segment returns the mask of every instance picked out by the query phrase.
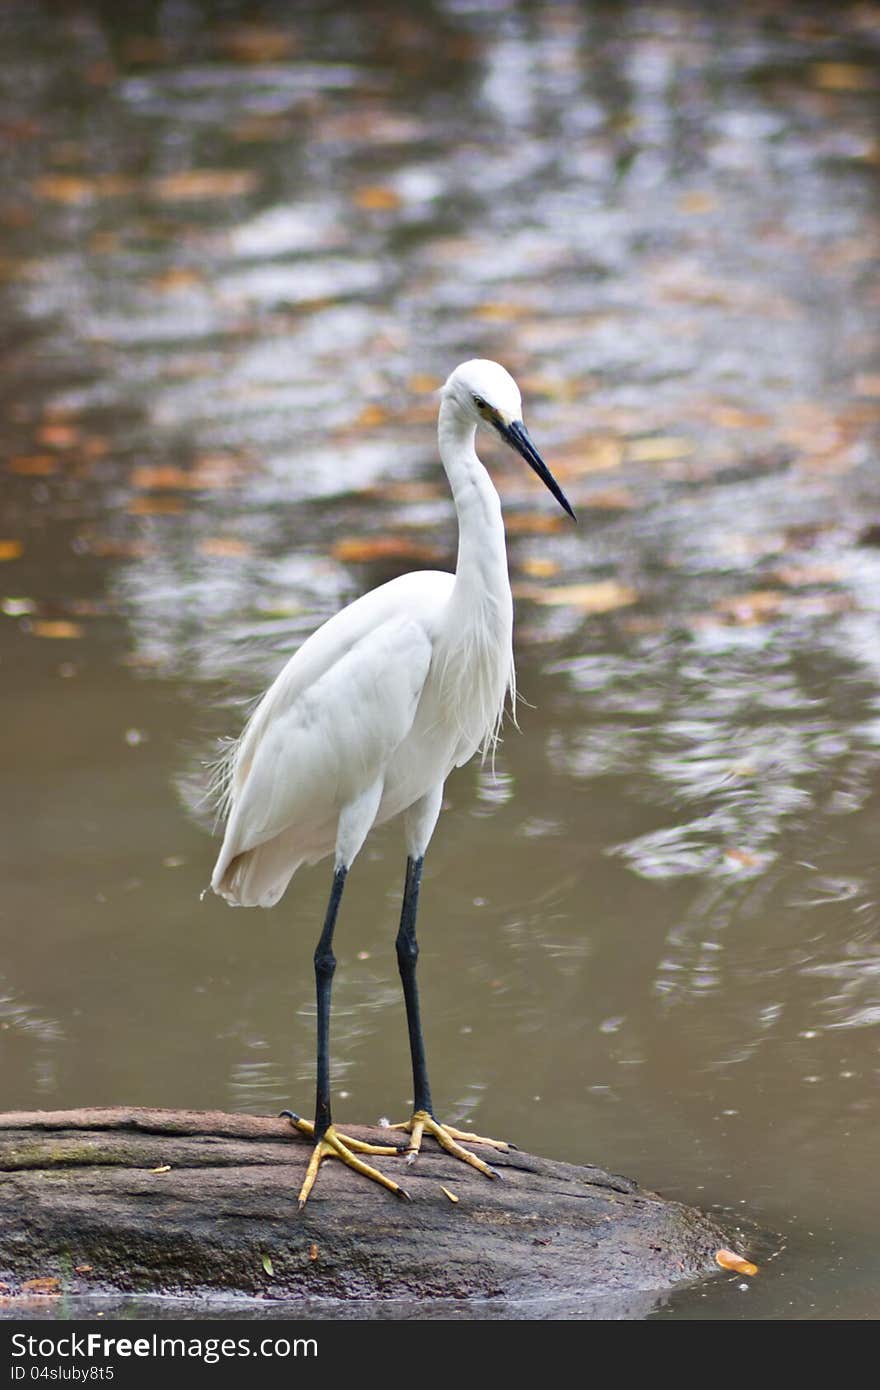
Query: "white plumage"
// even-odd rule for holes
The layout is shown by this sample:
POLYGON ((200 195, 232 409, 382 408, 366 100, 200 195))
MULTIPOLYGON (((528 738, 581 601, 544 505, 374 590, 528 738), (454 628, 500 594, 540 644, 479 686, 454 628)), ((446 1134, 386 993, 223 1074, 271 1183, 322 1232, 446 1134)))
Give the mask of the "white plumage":
POLYGON ((476 427, 481 420, 508 428, 520 420, 520 394, 512 378, 496 363, 477 360, 458 367, 442 390, 438 431, 441 457, 451 485, 460 523, 457 573, 426 571, 404 575, 368 593, 323 624, 290 659, 255 710, 224 766, 227 829, 212 879, 213 890, 235 905, 270 907, 278 901, 296 869, 336 851, 337 862, 349 866, 372 827, 406 811, 407 852, 415 859, 423 855, 437 819, 443 784, 450 771, 497 738, 507 690, 515 691, 512 645, 512 605, 500 504, 496 491, 473 446, 476 427))
POLYGON ((289 661, 261 701, 219 770, 227 828, 212 879, 213 890, 234 905, 270 907, 279 901, 297 867, 335 853, 334 877, 324 927, 314 955, 317 1003, 317 1080, 314 1124, 286 1111, 295 1127, 316 1141, 298 1201, 305 1205, 323 1159, 331 1155, 400 1196, 408 1196, 394 1180, 356 1156, 360 1153, 395 1155, 399 1149, 365 1145, 337 1132, 331 1118, 329 1042, 334 929, 347 873, 371 828, 402 813, 408 858, 397 953, 405 1000, 413 1070, 414 1114, 403 1127, 411 1136, 407 1157, 416 1157, 426 1132, 452 1154, 492 1177, 495 1170, 459 1142, 464 1139, 504 1150, 505 1143, 463 1133, 437 1121, 432 1109, 416 983, 416 919, 423 858, 439 815, 444 782, 451 770, 496 741, 508 690, 515 699, 512 635, 513 612, 500 501, 473 445, 478 423, 488 424, 528 462, 570 514, 572 510, 541 459, 522 424, 519 390, 499 364, 477 359, 456 368, 442 389, 438 430, 440 452, 460 522, 456 573, 422 572, 402 576, 361 597, 321 626, 289 661))

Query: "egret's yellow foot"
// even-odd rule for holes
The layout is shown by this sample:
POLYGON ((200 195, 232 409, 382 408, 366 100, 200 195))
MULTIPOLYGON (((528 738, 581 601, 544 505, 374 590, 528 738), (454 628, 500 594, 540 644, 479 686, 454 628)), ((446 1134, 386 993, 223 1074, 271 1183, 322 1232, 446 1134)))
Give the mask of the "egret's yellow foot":
MULTIPOLYGON (((314 1185, 321 1162, 327 1157, 335 1157, 356 1171, 378 1183, 402 1199, 410 1200, 409 1195, 400 1185, 357 1157, 356 1153, 392 1156, 402 1152, 398 1147, 375 1146, 338 1133, 332 1124, 314 1148, 298 1198, 299 1210, 303 1209, 314 1185)), ((314 1133, 314 1124, 287 1110, 281 1113, 290 1120, 294 1128, 311 1137, 314 1133)))
POLYGON ((507 1142, 492 1139, 461 1131, 438 1122, 424 1109, 414 1113, 409 1121, 391 1126, 391 1128, 409 1133, 411 1137, 406 1151, 408 1164, 414 1162, 420 1151, 424 1133, 430 1134, 444 1149, 455 1157, 469 1164, 488 1177, 493 1178, 499 1176, 498 1172, 480 1158, 463 1147, 460 1141, 476 1143, 494 1148, 505 1153, 510 1147, 507 1142))

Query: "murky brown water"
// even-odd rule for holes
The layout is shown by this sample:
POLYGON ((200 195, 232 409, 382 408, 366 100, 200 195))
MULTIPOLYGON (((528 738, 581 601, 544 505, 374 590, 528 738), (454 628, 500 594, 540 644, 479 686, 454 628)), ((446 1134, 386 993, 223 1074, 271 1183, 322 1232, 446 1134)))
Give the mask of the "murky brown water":
MULTIPOLYGON (((517 592, 522 734, 509 729, 494 778, 474 764, 453 777, 425 873, 421 970, 435 1099, 445 1115, 561 1158, 605 1164, 676 1197, 731 1210, 756 1228, 757 1279, 726 1277, 628 1316, 869 1319, 877 1315, 877 780, 880 757, 877 184, 877 7, 475 4, 399 5, 71 4, 10 4, 0 16, 0 122, 7 147, 0 210, 3 330, 0 687, 3 714, 1 1108, 125 1103, 263 1110, 312 1103, 313 947, 327 892, 327 866, 302 873, 278 910, 245 914, 200 897, 215 851, 192 807, 200 766, 300 638, 345 600, 414 564, 454 564, 454 519, 436 457, 431 389, 462 358, 499 357, 521 380, 531 430, 581 515, 575 532, 516 460, 496 458, 517 592)), ((398 829, 372 838, 351 883, 338 935, 333 1044, 339 1118, 405 1114, 410 1074, 393 946, 403 866, 398 829)))

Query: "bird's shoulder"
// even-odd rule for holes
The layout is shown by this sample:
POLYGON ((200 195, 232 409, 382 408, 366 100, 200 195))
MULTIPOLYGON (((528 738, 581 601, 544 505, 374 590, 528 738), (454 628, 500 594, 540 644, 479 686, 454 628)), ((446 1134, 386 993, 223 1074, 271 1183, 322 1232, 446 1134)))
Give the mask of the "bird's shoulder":
POLYGON ((419 571, 400 576, 366 593, 328 619, 312 633, 288 661, 267 693, 274 704, 280 695, 286 703, 296 700, 362 643, 365 649, 374 646, 377 653, 390 642, 396 652, 406 651, 408 637, 414 653, 433 642, 454 584, 454 575, 439 571, 419 571))

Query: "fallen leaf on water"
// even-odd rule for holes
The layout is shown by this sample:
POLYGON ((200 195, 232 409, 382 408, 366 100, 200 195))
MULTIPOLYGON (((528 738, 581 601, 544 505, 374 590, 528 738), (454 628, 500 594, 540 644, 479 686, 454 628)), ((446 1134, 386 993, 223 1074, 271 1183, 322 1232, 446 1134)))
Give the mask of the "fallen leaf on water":
POLYGON ((134 468, 131 475, 132 485, 137 488, 169 490, 190 488, 194 486, 191 474, 179 468, 168 465, 159 466, 145 465, 134 468))
POLYGON ((545 589, 535 588, 526 595, 541 605, 576 607, 587 613, 600 614, 631 605, 639 601, 638 591, 612 580, 607 580, 545 589))
POLYGON ((811 73, 814 82, 821 90, 858 91, 870 89, 875 84, 871 70, 866 66, 840 62, 820 62, 812 65, 811 73))
POLYGON ((163 1174, 171 1171, 171 1165, 167 1164, 163 1164, 148 1170, 154 1174, 163 1174))
POLYGON ((757 1274, 759 1268, 754 1263, 728 1249, 721 1249, 716 1252, 715 1257, 716 1262, 721 1268, 731 1270, 741 1274, 751 1276, 757 1274))
POLYGON ((0 561, 7 561, 19 558, 22 554, 24 549, 23 544, 20 540, 0 540, 0 561))
POLYGON ((402 481, 384 484, 379 488, 366 490, 370 495, 375 495, 388 501, 407 503, 425 501, 432 501, 448 496, 439 483, 425 480, 400 480, 402 481))
POLYGON ((316 1243, 312 1243, 309 1247, 309 1260, 313 1262, 318 1260, 319 1253, 319 1249, 316 1243))
POLYGON ((194 269, 186 267, 172 267, 159 274, 148 279, 147 283, 148 287, 162 293, 173 292, 188 289, 203 282, 203 276, 194 269))
POLYGON ((477 306, 473 313, 475 317, 492 322, 507 322, 530 316, 534 312, 530 306, 522 303, 510 301, 489 301, 477 306))
POLYGON ((203 555, 213 558, 241 558, 249 556, 253 553, 250 543, 242 539, 231 537, 211 537, 200 540, 196 549, 203 555))
POLYGON ((704 214, 714 211, 718 205, 718 200, 710 193, 703 191, 691 191, 680 197, 677 204, 679 211, 689 215, 704 214))
POLYGON ((8 470, 15 474, 23 476, 48 476, 58 471, 58 461, 55 457, 48 455, 32 455, 30 456, 22 456, 11 459, 8 464, 8 470))
POLYGON ((218 47, 233 61, 248 64, 262 64, 276 62, 288 56, 294 47, 293 36, 285 31, 256 23, 240 25, 221 34, 218 39, 218 47))
POLYGON ((401 198, 393 189, 385 186, 369 185, 356 190, 353 196, 353 200, 357 207, 370 211, 393 211, 401 206, 401 198))
POLYGON ((38 442, 51 448, 66 449, 73 447, 79 440, 80 432, 74 425, 60 423, 49 423, 38 429, 36 437, 38 442))
POLYGON ((410 377, 407 383, 407 389, 416 394, 426 394, 434 392, 441 387, 443 383, 441 379, 428 374, 418 373, 410 377))
POLYGON ((610 470, 619 467, 623 460, 624 453, 621 441, 612 437, 591 437, 569 442, 553 452, 553 470, 564 478, 576 477, 595 472, 610 470))
POLYGON ((179 498, 169 497, 152 497, 146 496, 133 499, 126 508, 130 515, 180 515, 184 510, 183 502, 179 498))
POLYGON ((636 504, 636 499, 634 495, 629 489, 621 487, 604 490, 590 494, 578 502, 579 507, 587 509, 612 510, 628 510, 634 508, 636 504))
POLYGON ((92 1272, 93 1266, 89 1264, 82 1264, 74 1267, 76 1273, 82 1274, 92 1272))
POLYGON ((688 456, 694 452, 693 442, 684 438, 657 436, 630 441, 627 445, 626 455, 629 462, 644 463, 663 462, 688 456))
POLYGON ((451 1203, 456 1204, 460 1201, 459 1197, 443 1185, 441 1185, 441 1190, 451 1203))
POLYGON ((353 428, 364 429, 374 428, 387 422, 389 414, 385 408, 375 403, 368 403, 361 410, 353 423, 353 428))
POLYGON ((29 1279, 20 1284, 22 1293, 45 1294, 52 1294, 59 1293, 61 1289, 61 1283, 59 1278, 53 1276, 29 1279))
POLYGON ((521 561, 520 568, 526 574, 535 578, 551 578, 559 572, 560 567, 557 561, 542 557, 527 557, 521 561))
POLYGON ((51 639, 71 639, 80 638, 83 634, 82 624, 67 620, 34 620, 29 630, 36 636, 51 639))
POLYGON ((255 171, 248 169, 191 169, 158 178, 151 184, 154 194, 162 201, 194 201, 243 196, 251 193, 258 187, 259 179, 255 171))
POLYGON ((762 428, 768 426, 772 423, 772 417, 768 414, 745 410, 735 406, 727 405, 719 405, 713 407, 708 413, 708 417, 713 424, 726 429, 762 428))
POLYGON ((380 559, 391 558, 412 559, 428 562, 440 558, 440 553, 435 548, 415 542, 405 537, 388 536, 372 539, 344 538, 336 542, 332 549, 332 556, 343 563, 362 563, 380 559))
POLYGON ((207 455, 196 462, 192 469, 184 469, 171 465, 144 465, 134 468, 131 475, 132 486, 146 490, 176 491, 214 489, 230 486, 238 471, 238 464, 225 455, 207 455))
POLYGON ((563 529, 564 518, 551 512, 522 512, 509 514, 505 519, 506 530, 509 535, 554 533, 563 529))
POLYGON ((38 178, 32 185, 34 193, 41 198, 67 205, 77 205, 86 203, 94 197, 95 191, 93 182, 88 179, 73 175, 52 174, 38 178))
POLYGON ((273 1277, 274 1275, 274 1269, 272 1261, 269 1256, 264 1254, 261 1258, 262 1267, 268 1276, 273 1277))

